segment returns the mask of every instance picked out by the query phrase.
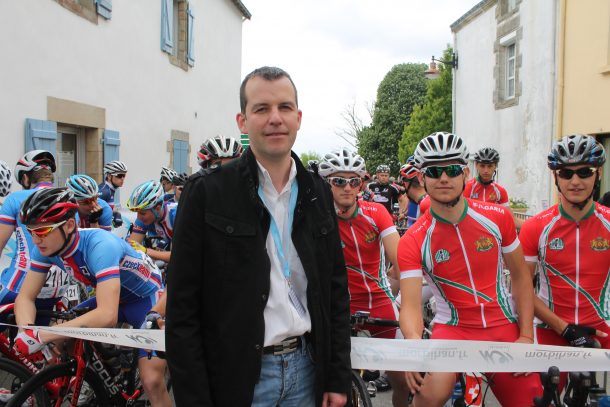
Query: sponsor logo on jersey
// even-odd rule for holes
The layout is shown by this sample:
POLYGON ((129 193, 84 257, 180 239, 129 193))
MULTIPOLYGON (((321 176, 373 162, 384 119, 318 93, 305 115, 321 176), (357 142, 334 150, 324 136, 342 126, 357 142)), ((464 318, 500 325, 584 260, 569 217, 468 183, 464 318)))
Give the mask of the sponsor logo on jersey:
POLYGON ((488 196, 488 200, 490 201, 494 201, 497 200, 497 196, 496 196, 495 192, 493 192, 488 196))
POLYGON ((374 232, 376 231, 368 231, 364 236, 365 242, 367 243, 371 243, 375 241, 377 236, 378 235, 374 232))
POLYGON ((597 237, 597 238, 592 240, 590 244, 591 244, 591 248, 595 251, 605 251, 609 249, 610 247, 610 243, 608 240, 601 237, 597 237))
POLYGON ((471 198, 476 199, 480 196, 479 195, 478 193, 473 193, 472 195, 471 193, 471 198))
POLYGON ((491 250, 494 246, 493 241, 490 237, 482 236, 475 243, 475 247, 477 251, 481 252, 485 252, 491 250))
POLYGON ((450 257, 449 252, 445 249, 439 249, 435 254, 435 261, 438 263, 436 264, 448 261, 450 257))
POLYGON ((552 250, 563 250, 564 248, 564 243, 562 239, 560 238, 553 238, 549 244, 549 248, 552 250))

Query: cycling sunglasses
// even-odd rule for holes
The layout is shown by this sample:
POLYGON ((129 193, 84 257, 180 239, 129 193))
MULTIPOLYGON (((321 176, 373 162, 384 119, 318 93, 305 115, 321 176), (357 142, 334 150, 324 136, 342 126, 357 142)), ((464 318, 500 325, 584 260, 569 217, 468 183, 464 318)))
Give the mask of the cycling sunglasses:
POLYGON ((595 167, 584 167, 576 170, 564 168, 559 169, 555 172, 559 177, 566 180, 571 180, 575 173, 580 179, 584 179, 589 178, 595 174, 598 168, 595 167))
POLYGON ((427 167, 423 170, 423 174, 428 177, 435 179, 442 177, 443 172, 447 174, 447 176, 452 178, 460 175, 464 173, 465 165, 457 164, 450 164, 452 165, 440 166, 431 166, 427 167))
POLYGON ((52 231, 61 226, 67 222, 66 220, 63 221, 55 224, 33 228, 26 226, 26 228, 31 234, 36 236, 40 238, 43 238, 49 235, 52 231))
POLYGON ((121 173, 119 174, 113 175, 114 177, 122 179, 125 178, 126 174, 125 173, 121 173))
POLYGON ((330 182, 333 186, 334 186, 342 188, 345 187, 349 182, 349 185, 353 188, 358 188, 362 183, 362 179, 359 177, 348 178, 338 177, 330 177, 328 178, 330 182))

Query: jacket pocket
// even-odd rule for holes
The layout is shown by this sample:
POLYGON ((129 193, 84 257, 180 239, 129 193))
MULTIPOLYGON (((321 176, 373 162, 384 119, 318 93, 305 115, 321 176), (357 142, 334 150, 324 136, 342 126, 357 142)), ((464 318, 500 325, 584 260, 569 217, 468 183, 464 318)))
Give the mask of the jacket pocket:
POLYGON ((254 225, 243 222, 212 213, 206 213, 205 220, 208 230, 209 239, 207 240, 211 253, 216 253, 209 260, 212 266, 218 268, 216 271, 222 279, 231 280, 242 280, 247 279, 248 271, 257 243, 256 237, 257 233, 254 225))
POLYGON ((322 238, 326 238, 327 236, 331 234, 335 227, 335 225, 332 218, 328 217, 322 219, 315 223, 313 234, 316 239, 322 238))

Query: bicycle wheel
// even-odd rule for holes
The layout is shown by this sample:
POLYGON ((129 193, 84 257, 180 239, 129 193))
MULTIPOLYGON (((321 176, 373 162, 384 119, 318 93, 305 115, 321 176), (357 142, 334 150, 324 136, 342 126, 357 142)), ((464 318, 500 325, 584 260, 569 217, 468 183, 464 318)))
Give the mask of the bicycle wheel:
MULTIPOLYGON (((12 360, 6 359, 0 359, 0 406, 5 406, 6 404, 12 397, 33 375, 23 366, 12 360)), ((45 391, 37 391, 33 397, 37 403, 44 405, 48 400, 45 395, 45 391)))
MULTIPOLYGON (((6 407, 21 407, 26 401, 30 404, 24 404, 33 407, 39 407, 51 405, 55 407, 64 406, 70 406, 74 390, 74 375, 76 372, 76 362, 69 362, 63 364, 50 366, 42 370, 25 383, 14 395, 9 402, 6 407), (31 396, 44 391, 48 399, 46 403, 42 404, 33 404, 31 396)), ((91 369, 87 368, 79 396, 78 405, 95 407, 110 406, 110 400, 102 379, 91 369)))
POLYGON ((362 378, 356 371, 352 371, 351 376, 351 386, 350 399, 352 407, 372 407, 372 403, 368 393, 367 387, 362 378))

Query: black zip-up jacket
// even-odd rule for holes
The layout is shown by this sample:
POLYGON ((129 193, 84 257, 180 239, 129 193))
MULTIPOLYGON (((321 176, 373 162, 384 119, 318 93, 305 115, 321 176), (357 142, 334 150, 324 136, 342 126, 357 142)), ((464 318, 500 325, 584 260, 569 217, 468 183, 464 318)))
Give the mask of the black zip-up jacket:
MULTIPOLYGON (((270 285, 270 262, 266 249, 266 241, 271 217, 257 194, 258 182, 258 168, 253 152, 249 148, 241 158, 208 172, 193 175, 186 185, 181 197, 174 230, 171 260, 168 271, 168 292, 166 338, 167 355, 177 406, 250 406, 260 371, 265 327, 263 313, 268 298, 270 285)), ((323 392, 347 393, 350 386, 350 349, 349 298, 346 272, 331 191, 323 179, 308 172, 293 152, 297 169, 298 195, 293 222, 292 239, 307 276, 307 296, 312 325, 311 339, 315 360, 317 405, 321 405, 323 392)))

